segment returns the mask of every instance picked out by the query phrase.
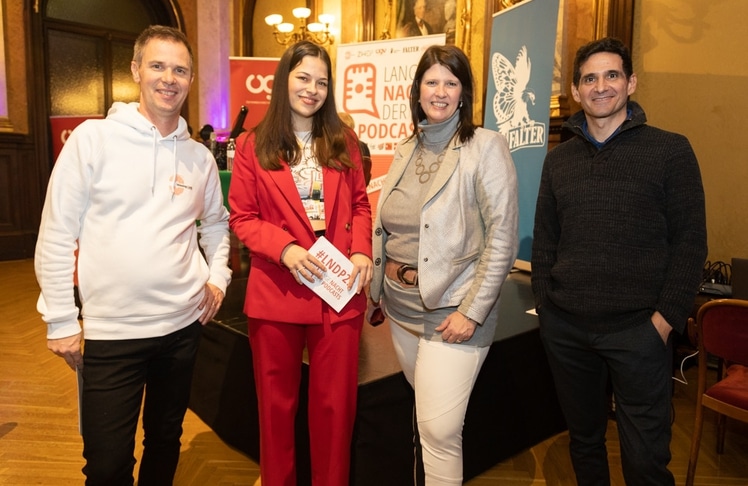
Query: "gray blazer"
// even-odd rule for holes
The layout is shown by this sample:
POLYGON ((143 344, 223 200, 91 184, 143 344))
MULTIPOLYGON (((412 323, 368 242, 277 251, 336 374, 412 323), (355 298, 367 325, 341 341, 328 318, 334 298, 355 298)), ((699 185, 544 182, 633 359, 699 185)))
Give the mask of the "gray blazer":
MULTIPOLYGON (((518 213, 516 172, 505 138, 496 132, 478 127, 473 138, 466 145, 452 140, 421 211, 418 260, 420 294, 427 308, 457 307, 460 312, 481 324, 469 344, 484 346, 492 342, 496 324, 497 303, 500 290, 516 258, 518 247, 518 213)), ((376 302, 381 300, 384 277, 386 233, 382 227, 380 215, 382 206, 402 176, 416 148, 416 139, 411 139, 400 143, 382 188, 373 231, 374 273, 370 288, 370 296, 376 302)))

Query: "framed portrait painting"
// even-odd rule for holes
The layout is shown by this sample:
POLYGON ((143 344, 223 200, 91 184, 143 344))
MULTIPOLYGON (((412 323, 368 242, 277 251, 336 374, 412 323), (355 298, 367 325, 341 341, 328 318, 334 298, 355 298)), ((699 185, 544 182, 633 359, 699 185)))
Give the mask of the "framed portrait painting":
POLYGON ((395 38, 445 33, 447 44, 454 44, 455 40, 457 15, 457 0, 399 0, 396 5, 395 20, 395 38))
MULTIPOLYGON (((387 0, 381 4, 378 1, 375 15, 377 24, 380 28, 378 39, 400 38, 423 35, 446 34, 446 44, 456 44, 457 33, 461 24, 460 17, 465 15, 463 4, 466 0, 387 0)), ((370 2, 374 0, 364 0, 370 2)))

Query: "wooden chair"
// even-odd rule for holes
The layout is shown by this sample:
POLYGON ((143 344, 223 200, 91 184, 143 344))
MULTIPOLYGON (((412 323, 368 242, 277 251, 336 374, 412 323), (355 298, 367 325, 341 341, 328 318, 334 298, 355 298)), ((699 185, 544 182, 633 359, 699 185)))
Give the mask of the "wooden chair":
POLYGON ((748 423, 748 300, 728 299, 712 300, 700 307, 696 319, 696 337, 698 348, 698 377, 695 422, 685 486, 693 486, 703 426, 704 408, 710 409, 718 413, 717 442, 717 453, 721 454, 724 448, 725 416, 748 423), (716 357, 720 363, 716 383, 707 388, 707 361, 710 355, 716 357))

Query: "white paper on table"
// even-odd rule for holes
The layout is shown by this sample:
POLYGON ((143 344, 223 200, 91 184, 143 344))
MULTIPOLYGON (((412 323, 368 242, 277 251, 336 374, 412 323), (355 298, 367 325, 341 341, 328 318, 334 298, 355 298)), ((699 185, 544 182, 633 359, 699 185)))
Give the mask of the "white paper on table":
POLYGON ((313 291, 338 312, 345 306, 356 293, 357 281, 349 291, 348 286, 353 269, 353 263, 323 236, 318 238, 308 251, 323 264, 326 269, 322 279, 315 278, 314 282, 310 282, 304 277, 300 278, 301 282, 313 291))

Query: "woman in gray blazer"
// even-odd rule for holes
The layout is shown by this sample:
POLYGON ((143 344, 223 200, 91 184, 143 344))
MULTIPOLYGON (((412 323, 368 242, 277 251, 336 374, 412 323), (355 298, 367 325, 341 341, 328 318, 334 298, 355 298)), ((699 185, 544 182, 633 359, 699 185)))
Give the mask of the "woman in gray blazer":
POLYGON ((468 59, 456 46, 432 46, 425 51, 417 67, 410 95, 414 133, 400 143, 382 189, 373 234, 374 274, 369 293, 375 305, 380 305, 389 319, 394 346, 405 376, 415 391, 416 415, 422 448, 426 485, 462 485, 462 428, 470 394, 493 338, 497 319, 497 303, 500 290, 516 258, 518 243, 517 180, 514 166, 505 138, 496 132, 476 127, 473 123, 473 79, 468 59))

